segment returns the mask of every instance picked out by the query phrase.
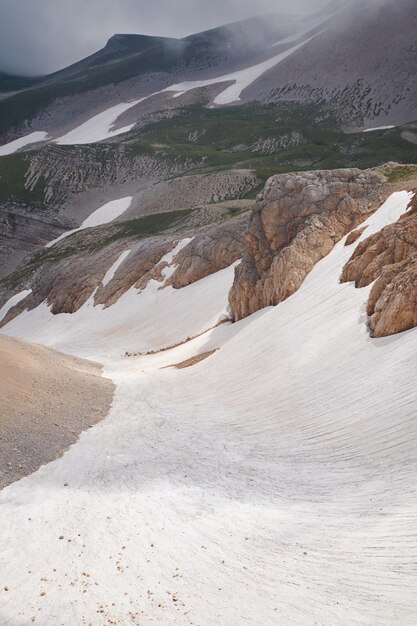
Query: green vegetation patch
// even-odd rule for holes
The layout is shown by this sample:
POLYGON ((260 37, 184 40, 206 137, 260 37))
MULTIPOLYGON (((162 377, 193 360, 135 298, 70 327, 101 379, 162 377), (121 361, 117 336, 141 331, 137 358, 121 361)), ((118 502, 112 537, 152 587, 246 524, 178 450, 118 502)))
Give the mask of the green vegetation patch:
POLYGON ((376 169, 388 178, 389 182, 405 181, 417 177, 417 165, 405 165, 399 164, 389 163, 376 169))
POLYGON ((37 184, 33 192, 25 188, 25 178, 28 167, 28 158, 26 154, 22 153, 18 153, 0 157, 0 201, 13 200, 21 201, 27 204, 43 204, 45 183, 41 179, 37 184))
MULTIPOLYGON (((401 128, 375 133, 344 133, 332 116, 323 106, 288 103, 264 105, 258 103, 213 109, 198 105, 185 107, 174 120, 165 119, 149 125, 144 129, 130 133, 129 146, 133 152, 144 150, 145 146, 162 145, 167 155, 174 157, 182 156, 204 164, 196 173, 204 171, 219 171, 235 168, 252 169, 263 182, 272 175, 293 171, 355 167, 366 169, 393 160, 404 163, 417 163, 417 152, 415 147, 401 137, 401 128)), ((250 192, 245 198, 254 198, 261 187, 250 192)))

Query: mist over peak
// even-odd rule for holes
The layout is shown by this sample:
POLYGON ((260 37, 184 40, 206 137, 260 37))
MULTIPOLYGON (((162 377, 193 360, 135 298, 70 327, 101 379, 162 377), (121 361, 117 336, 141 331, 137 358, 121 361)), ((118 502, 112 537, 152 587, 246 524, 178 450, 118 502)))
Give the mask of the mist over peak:
POLYGON ((135 33, 146 35, 181 38, 229 23, 240 21, 252 16, 273 13, 278 14, 306 14, 321 10, 330 3, 325 0, 214 0, 209 4, 203 0, 178 0, 174 4, 168 0, 158 0, 153 3, 134 0, 121 0, 115 4, 112 0, 72 0, 71 4, 63 0, 33 0, 29 3, 24 0, 0 0, 0 70, 13 74, 34 76, 50 73, 69 65, 95 52, 117 33, 135 33))

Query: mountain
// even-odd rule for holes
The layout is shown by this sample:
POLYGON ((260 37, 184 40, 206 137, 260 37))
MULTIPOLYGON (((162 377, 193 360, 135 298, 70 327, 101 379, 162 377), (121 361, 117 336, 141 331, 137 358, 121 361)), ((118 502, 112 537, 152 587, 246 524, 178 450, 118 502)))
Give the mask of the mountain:
POLYGON ((417 63, 417 50, 413 36, 417 25, 415 6, 413 0, 404 0, 398 3, 376 1, 367 3, 359 3, 336 15, 319 36, 285 60, 268 74, 259 79, 245 94, 246 99, 257 99, 268 102, 286 100, 317 102, 324 101, 335 111, 345 127, 374 126, 385 124, 399 124, 417 119, 416 103, 417 79, 414 69, 417 63))
MULTIPOLYGON (((60 458, 0 492, 2 533, 8 539, 2 551, 1 585, 7 600, 0 609, 1 621, 27 623, 36 615, 47 626, 67 620, 86 623, 101 615, 99 623, 153 620, 157 623, 262 624, 278 621, 305 624, 313 613, 324 624, 404 624, 415 619, 414 591, 415 561, 408 556, 415 545, 416 500, 413 495, 416 460, 415 380, 416 328, 391 326, 392 337, 370 338, 364 306, 371 293, 371 285, 362 286, 359 260, 377 245, 388 252, 374 268, 385 286, 388 272, 400 276, 389 249, 401 250, 409 271, 413 268, 401 243, 406 223, 417 216, 407 212, 417 181, 406 166, 390 166, 381 173, 343 170, 285 174, 270 179, 249 215, 247 233, 232 253, 231 239, 222 238, 226 225, 239 241, 240 227, 228 220, 199 234, 191 224, 166 223, 164 232, 133 230, 133 224, 91 227, 54 243, 55 258, 36 272, 29 293, 23 293, 7 308, 2 332, 100 362, 117 387, 108 417, 87 432, 60 458), (230 305, 234 313, 240 287, 254 303, 258 285, 241 277, 251 256, 261 272, 273 267, 272 279, 263 281, 263 293, 270 298, 254 308, 272 304, 276 288, 291 283, 291 296, 231 324, 228 308, 228 292, 233 283, 230 305), (344 269, 358 277, 358 286, 338 281, 344 269), (277 271, 284 260, 292 274, 277 271), (21 580, 22 569, 34 573, 21 580)), ((394 300, 383 295, 378 310, 390 305, 404 295, 401 282, 388 285, 394 300)), ((15 459, 6 439, 7 458, 15 459)))
MULTIPOLYGON (((22 133, 24 129, 47 131, 54 136, 103 110, 102 103, 111 104, 145 96, 187 82, 187 89, 199 103, 208 99, 216 104, 216 92, 195 93, 195 89, 237 79, 230 74, 240 73, 240 89, 229 98, 218 101, 227 104, 240 99, 244 102, 289 102, 324 104, 345 128, 352 130, 371 126, 396 125, 416 120, 416 84, 413 70, 416 62, 414 35, 416 24, 412 0, 397 3, 369 0, 365 3, 353 1, 345 5, 331 4, 318 14, 302 17, 274 14, 221 27, 180 40, 136 35, 115 35, 101 51, 36 83, 27 91, 13 95, 0 103, 1 118, 0 133, 6 140, 22 133)), ((153 99, 152 109, 161 110, 161 98, 153 99)), ((134 119, 140 119, 140 109, 135 109, 134 119)), ((181 96, 177 104, 184 103, 181 96)))
POLYGON ((417 135, 413 97, 414 13, 406 0, 398 5, 335 2, 311 16, 268 15, 224 26, 179 40, 119 33, 100 51, 57 73, 19 86, 19 93, 1 99, 0 198, 0 624, 96 624, 228 625, 320 624, 324 626, 416 624, 416 477, 417 219, 417 135), (387 32, 400 29, 386 53, 387 32))

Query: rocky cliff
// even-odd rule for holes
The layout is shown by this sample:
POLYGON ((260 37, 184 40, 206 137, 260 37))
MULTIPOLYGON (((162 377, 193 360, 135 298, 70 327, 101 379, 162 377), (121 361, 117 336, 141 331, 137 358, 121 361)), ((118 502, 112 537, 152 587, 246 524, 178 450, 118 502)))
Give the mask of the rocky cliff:
POLYGON ((145 231, 147 218, 94 228, 79 232, 32 256, 30 260, 0 285, 0 304, 4 303, 13 295, 25 289, 32 290, 27 298, 8 312, 0 324, 2 326, 25 309, 33 309, 46 300, 53 314, 74 313, 92 297, 95 305, 111 306, 132 287, 140 290, 145 289, 150 280, 156 280, 162 288, 171 286, 178 289, 193 283, 230 265, 242 257, 244 249, 244 235, 248 218, 248 213, 227 218, 221 214, 217 216, 218 223, 195 226, 196 217, 194 212, 181 217, 177 215, 163 214, 151 217, 164 224, 159 233, 152 236, 145 231), (165 258, 183 240, 190 240, 168 264, 165 258), (126 256, 114 272, 110 271, 123 252, 126 256), (164 272, 169 264, 172 268, 167 278, 164 272))
POLYGON ((414 195, 407 212, 395 223, 384 228, 379 232, 369 237, 359 244, 342 273, 342 282, 355 281, 356 287, 364 287, 375 281, 368 300, 367 309, 371 334, 375 337, 383 337, 407 330, 417 326, 417 195, 414 195))
POLYGON ((376 206, 381 185, 385 182, 385 178, 376 172, 347 169, 286 174, 275 176, 267 181, 264 191, 260 194, 250 217, 246 237, 246 246, 241 264, 236 268, 234 283, 229 296, 229 300, 234 320, 239 320, 265 307, 277 304, 292 295, 300 286, 307 275, 318 261, 328 254, 340 239, 363 221, 376 206))

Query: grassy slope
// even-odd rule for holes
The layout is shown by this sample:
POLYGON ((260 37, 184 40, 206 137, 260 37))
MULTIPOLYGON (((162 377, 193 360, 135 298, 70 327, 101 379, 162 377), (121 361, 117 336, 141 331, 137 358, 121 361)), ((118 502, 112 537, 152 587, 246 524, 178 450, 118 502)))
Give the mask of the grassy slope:
POLYGON ((342 167, 373 167, 389 161, 417 163, 417 152, 414 146, 402 139, 400 130, 396 130, 368 133, 346 134, 338 129, 335 122, 316 106, 288 105, 277 106, 250 105, 217 109, 208 109, 200 106, 188 107, 174 122, 167 120, 151 125, 129 144, 134 149, 141 150, 147 145, 160 144, 168 154, 189 156, 198 159, 205 157, 208 168, 221 169, 236 167, 254 169, 262 179, 274 174, 291 170, 322 169, 342 167), (305 144, 284 149, 270 156, 253 153, 250 147, 260 138, 278 138, 293 132, 302 133, 305 144), (199 136, 194 142, 188 138, 194 134, 199 136), (232 150, 240 145, 239 151, 232 150))
MULTIPOLYGON (((262 181, 274 174, 290 171, 347 167, 370 168, 392 161, 407 163, 417 163, 417 151, 414 145, 401 138, 401 129, 368 133, 346 134, 339 130, 335 122, 317 107, 296 105, 266 106, 256 106, 250 105, 211 109, 196 105, 183 109, 174 120, 164 120, 150 125, 143 130, 130 133, 123 144, 125 157, 134 159, 136 155, 161 153, 169 159, 190 158, 194 164, 204 162, 204 167, 198 171, 216 171, 234 168, 246 168, 254 170, 262 181), (287 136, 296 131, 302 135, 304 143, 267 155, 252 152, 251 147, 260 138, 267 139, 287 136)), ((20 153, 0 158, 0 201, 12 199, 39 205, 43 199, 45 181, 39 180, 32 193, 26 190, 24 184, 28 155, 20 153)), ((118 142, 107 144, 97 144, 82 147, 88 162, 113 162, 120 147, 118 142)), ((67 146, 61 148, 69 153, 77 151, 77 161, 81 158, 77 147, 67 146)), ((257 190, 253 190, 248 197, 255 197, 257 190)))
POLYGON ((34 190, 32 191, 27 190, 25 186, 25 177, 28 166, 28 158, 26 154, 22 153, 18 153, 0 157, 0 201, 19 201, 25 204, 37 205, 37 207, 42 205, 44 198, 44 181, 39 181, 34 190))

